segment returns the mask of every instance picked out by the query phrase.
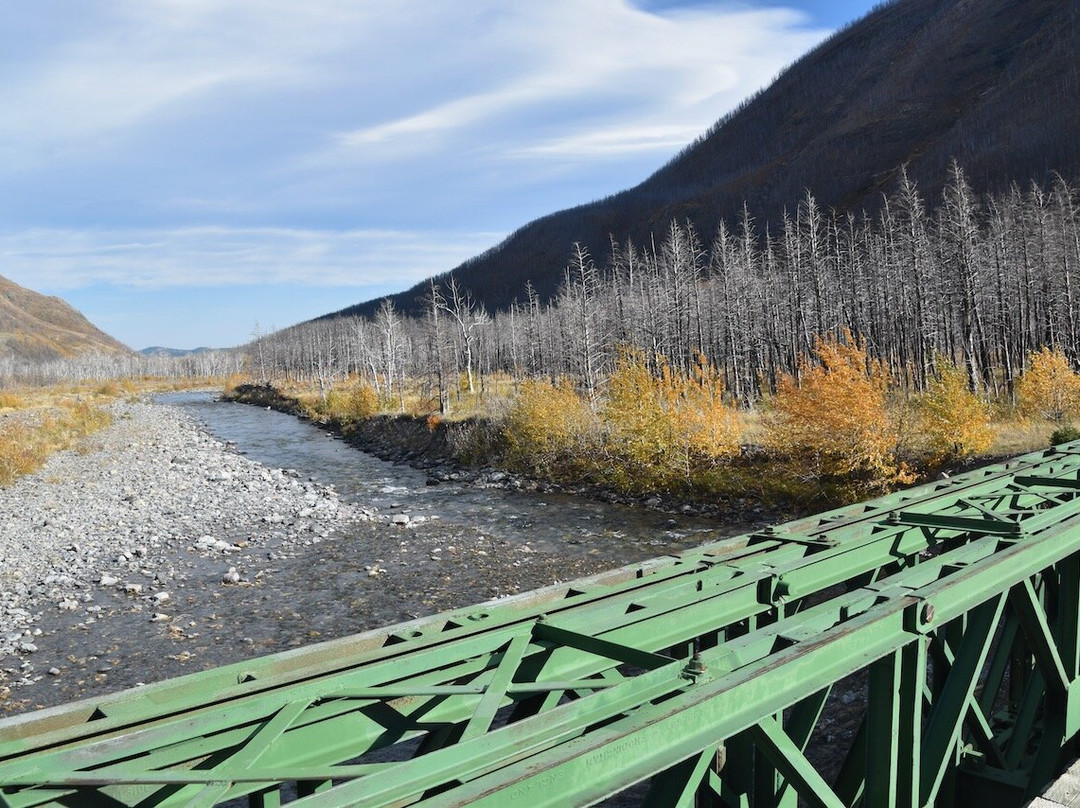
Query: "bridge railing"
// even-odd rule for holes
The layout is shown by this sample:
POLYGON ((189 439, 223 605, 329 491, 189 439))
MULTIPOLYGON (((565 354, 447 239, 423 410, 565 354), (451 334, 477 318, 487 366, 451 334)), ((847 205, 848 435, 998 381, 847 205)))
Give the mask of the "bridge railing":
POLYGON ((255 806, 437 805, 558 806, 593 804, 619 794, 620 805, 834 806, 1019 805, 1055 774, 1080 728, 1080 697, 1071 689, 1080 671, 1080 445, 1072 444, 896 494, 576 582, 0 722, 0 805, 212 806, 242 799, 255 806))

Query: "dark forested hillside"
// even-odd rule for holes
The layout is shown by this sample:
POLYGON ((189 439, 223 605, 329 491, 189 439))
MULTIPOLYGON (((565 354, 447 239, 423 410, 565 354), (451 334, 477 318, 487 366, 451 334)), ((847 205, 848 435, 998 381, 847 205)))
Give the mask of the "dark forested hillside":
MULTIPOLYGON (((643 183, 615 196, 541 218, 519 229, 498 246, 452 270, 463 286, 491 310, 524 298, 527 281, 543 300, 552 297, 562 279, 575 242, 587 245, 601 264, 612 240, 645 244, 666 233, 672 220, 691 225, 708 244, 721 220, 734 227, 745 206, 761 232, 782 222, 784 211, 793 209, 809 188, 821 207, 844 211, 877 210, 884 192, 893 191, 902 165, 933 208, 955 158, 975 192, 1006 190, 1010 183, 1048 182, 1052 171, 1073 178, 1080 176, 1080 104, 1076 103, 1080 80, 1080 4, 1074 0, 894 0, 840 32, 795 63, 776 82, 728 116, 643 183)), ((416 313, 427 283, 392 298, 398 309, 416 313)), ((381 301, 370 301, 336 314, 374 314, 381 301)))

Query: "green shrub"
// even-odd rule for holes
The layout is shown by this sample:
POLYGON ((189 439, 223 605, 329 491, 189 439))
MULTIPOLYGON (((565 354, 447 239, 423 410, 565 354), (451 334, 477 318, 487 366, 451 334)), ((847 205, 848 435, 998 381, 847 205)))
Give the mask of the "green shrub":
POLYGON ((1058 428, 1050 435, 1050 442, 1051 446, 1074 441, 1080 439, 1080 429, 1070 424, 1058 428))

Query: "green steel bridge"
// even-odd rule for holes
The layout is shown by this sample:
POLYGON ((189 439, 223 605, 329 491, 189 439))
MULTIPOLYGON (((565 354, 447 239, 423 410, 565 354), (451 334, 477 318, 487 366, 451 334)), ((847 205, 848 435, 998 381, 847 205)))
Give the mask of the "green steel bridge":
POLYGON ((1073 758, 1080 718, 1080 441, 893 495, 593 577, 268 657, 0 721, 0 806, 39 806, 515 806, 631 805, 790 808, 797 806, 1023 806, 1073 758))

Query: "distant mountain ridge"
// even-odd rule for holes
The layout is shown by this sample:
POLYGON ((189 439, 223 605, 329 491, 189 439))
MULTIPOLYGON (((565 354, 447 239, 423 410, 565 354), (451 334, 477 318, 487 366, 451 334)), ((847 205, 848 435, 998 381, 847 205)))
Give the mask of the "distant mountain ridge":
POLYGON ((146 348, 140 349, 138 353, 148 357, 161 356, 172 358, 177 358, 209 352, 214 349, 205 346, 192 349, 181 349, 158 346, 152 346, 146 348))
MULTIPOLYGON (((663 234, 672 220, 691 223, 707 246, 721 218, 733 225, 745 206, 762 232, 781 221, 809 188, 820 207, 855 212, 876 210, 904 164, 931 205, 937 202, 952 159, 958 160, 976 191, 1000 191, 1011 183, 1045 182, 1052 171, 1071 179, 1080 176, 1080 59, 1080 3, 1070 0, 892 0, 818 46, 640 185, 605 199, 551 214, 521 227, 500 244, 451 271, 488 309, 506 308, 514 299, 523 300, 527 281, 544 300, 556 292, 575 242, 582 243, 601 264, 613 239, 644 245, 663 234)), ((390 298, 401 311, 417 313, 428 281, 390 298)), ((326 315, 373 314, 384 297, 326 315)))
POLYGON ((9 357, 34 362, 39 362, 72 357, 81 353, 96 352, 111 354, 130 353, 130 349, 93 325, 78 311, 58 297, 41 295, 0 276, 0 358, 9 357))

